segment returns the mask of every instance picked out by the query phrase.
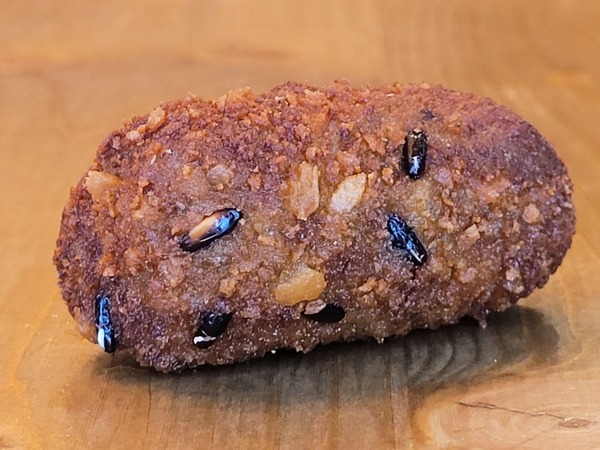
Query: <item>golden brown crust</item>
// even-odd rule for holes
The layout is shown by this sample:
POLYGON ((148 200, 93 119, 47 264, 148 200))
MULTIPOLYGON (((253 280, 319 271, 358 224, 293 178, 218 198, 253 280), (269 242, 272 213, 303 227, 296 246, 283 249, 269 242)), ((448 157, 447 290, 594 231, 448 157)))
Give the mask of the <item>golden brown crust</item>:
POLYGON ((491 311, 503 310, 547 281, 570 245, 575 223, 570 182, 565 168, 547 142, 531 126, 492 101, 438 87, 393 85, 381 88, 353 88, 341 81, 322 88, 289 82, 260 95, 242 89, 210 102, 191 97, 162 105, 108 136, 98 150, 96 161, 72 193, 64 212, 55 258, 63 296, 86 338, 96 340, 96 299, 100 293, 109 296, 117 350, 132 354, 140 363, 165 371, 245 360, 283 347, 307 351, 319 343, 373 337, 379 340, 420 327, 433 328, 469 315, 481 320, 491 311), (180 239, 206 216, 224 208, 236 208, 244 214, 234 230, 192 254, 181 249, 180 239), (427 248, 428 261, 417 267, 392 245, 386 222, 394 212, 405 220, 427 248), (402 167, 402 144, 412 129, 426 133, 429 146, 425 174, 418 180, 409 179, 402 167), (192 341, 205 314, 232 314, 225 331, 206 348, 197 348, 192 341), (314 320, 314 314, 331 302, 344 311, 343 319, 330 323, 314 320))

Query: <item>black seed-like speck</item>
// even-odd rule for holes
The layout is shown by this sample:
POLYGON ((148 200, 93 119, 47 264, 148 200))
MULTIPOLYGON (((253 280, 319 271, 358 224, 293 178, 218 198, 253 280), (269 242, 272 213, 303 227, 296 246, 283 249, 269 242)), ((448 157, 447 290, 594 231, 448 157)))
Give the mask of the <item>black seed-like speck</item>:
POLYGON ((401 249, 409 261, 416 265, 421 266, 427 261, 428 256, 425 248, 415 233, 405 221, 398 214, 392 214, 389 218, 387 224, 387 228, 392 236, 392 246, 401 249))
POLYGON ((107 294, 100 294, 96 300, 96 316, 97 338, 97 342, 106 353, 114 353, 116 349, 116 342, 114 330, 112 322, 109 304, 110 298, 107 294))
POLYGON ((236 209, 230 208, 218 210, 203 219, 197 226, 201 226, 204 232, 198 237, 191 238, 189 233, 183 237, 180 242, 180 248, 185 251, 190 252, 194 252, 209 245, 213 241, 232 231, 238 222, 243 216, 242 212, 236 209))
POLYGON ((318 322, 327 323, 333 323, 341 321, 345 316, 345 310, 340 306, 334 303, 328 303, 324 308, 317 312, 313 314, 302 314, 306 317, 310 319, 318 322))
POLYGON ((221 314, 213 313, 207 313, 202 316, 198 329, 194 337, 194 345, 199 348, 207 348, 214 344, 217 338, 225 332, 232 317, 232 313, 225 313, 221 314))
POLYGON ((404 169, 410 178, 414 180, 419 179, 423 174, 425 170, 428 147, 428 143, 426 133, 420 130, 413 130, 406 136, 402 153, 402 162, 404 169))

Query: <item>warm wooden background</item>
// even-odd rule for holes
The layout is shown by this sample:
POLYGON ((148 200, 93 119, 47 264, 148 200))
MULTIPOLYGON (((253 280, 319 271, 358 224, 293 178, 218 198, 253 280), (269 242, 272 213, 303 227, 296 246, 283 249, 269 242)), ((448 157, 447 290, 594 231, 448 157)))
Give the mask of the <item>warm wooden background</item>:
POLYGON ((71 448, 75 449, 142 448, 518 448, 569 449, 600 448, 600 2, 595 0, 427 1, 247 1, 234 0, 149 2, 137 1, 70 2, 19 0, 0 3, 0 448, 71 448), (250 86, 259 91, 291 78, 322 84, 335 78, 347 78, 355 84, 426 81, 487 95, 517 111, 547 136, 567 164, 575 184, 578 230, 572 249, 551 283, 509 312, 492 317, 486 331, 470 321, 433 332, 419 332, 378 345, 367 343, 322 348, 306 356, 283 354, 250 363, 169 376, 138 368, 127 360, 106 356, 95 346, 81 340, 59 296, 51 256, 67 191, 86 170, 101 139, 128 117, 190 92, 213 98, 234 87, 250 86))

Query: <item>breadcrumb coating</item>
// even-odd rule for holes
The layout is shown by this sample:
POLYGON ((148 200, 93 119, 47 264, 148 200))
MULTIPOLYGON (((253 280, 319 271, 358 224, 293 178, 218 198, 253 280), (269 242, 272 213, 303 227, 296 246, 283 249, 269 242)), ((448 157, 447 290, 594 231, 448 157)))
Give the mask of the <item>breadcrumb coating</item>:
POLYGON ((165 371, 247 360, 284 347, 307 352, 319 344, 404 334, 414 328, 435 328, 469 315, 483 322, 490 311, 501 311, 545 284, 569 248, 575 226, 570 181, 565 168, 550 145, 531 125, 489 99, 428 85, 393 85, 382 87, 353 87, 342 81, 320 88, 290 81, 264 93, 236 89, 212 102, 191 97, 161 105, 146 115, 136 117, 104 140, 90 169, 72 191, 64 212, 54 258, 64 298, 83 335, 91 341, 113 337, 110 348, 133 355, 141 365, 165 371), (395 214, 407 226, 404 238, 390 235, 388 220, 395 214), (410 177, 403 162, 403 151, 427 157, 411 160, 420 177, 410 177), (195 240, 209 236, 209 243, 191 251, 181 244, 191 231, 195 240), (409 254, 419 245, 427 254, 421 266, 409 254), (222 210, 239 212, 241 216, 226 219, 222 210), (99 298, 104 309, 101 324, 98 318, 99 298))

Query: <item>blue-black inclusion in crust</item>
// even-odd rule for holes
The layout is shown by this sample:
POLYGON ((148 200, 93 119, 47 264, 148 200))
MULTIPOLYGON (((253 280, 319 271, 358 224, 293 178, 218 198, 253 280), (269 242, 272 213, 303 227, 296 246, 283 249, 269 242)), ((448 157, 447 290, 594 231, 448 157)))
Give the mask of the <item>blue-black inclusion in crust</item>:
POLYGON ((426 163, 428 147, 428 143, 426 133, 420 130, 413 130, 406 136, 404 146, 403 144, 402 164, 409 177, 414 180, 419 179, 424 174, 426 163))
POLYGON ((207 313, 202 317, 197 331, 193 339, 193 342, 196 347, 203 349, 207 348, 215 343, 216 339, 225 332, 232 317, 232 313, 225 313, 221 314, 215 313, 207 313))
POLYGON ((230 208, 226 208, 214 212, 202 220, 192 231, 200 226, 200 236, 192 237, 188 233, 180 242, 180 248, 187 252, 194 252, 208 245, 216 239, 232 231, 238 222, 243 216, 242 212, 236 209, 230 208))
POLYGON ((425 248, 415 233, 403 219, 397 214, 392 214, 389 218, 387 224, 387 228, 392 236, 392 246, 401 249, 409 261, 416 265, 421 266, 427 261, 427 253, 425 248))
POLYGON ((107 294, 101 294, 97 297, 96 304, 96 316, 97 338, 97 342, 104 351, 108 353, 114 353, 116 349, 116 342, 111 317, 109 304, 110 298, 107 294))

